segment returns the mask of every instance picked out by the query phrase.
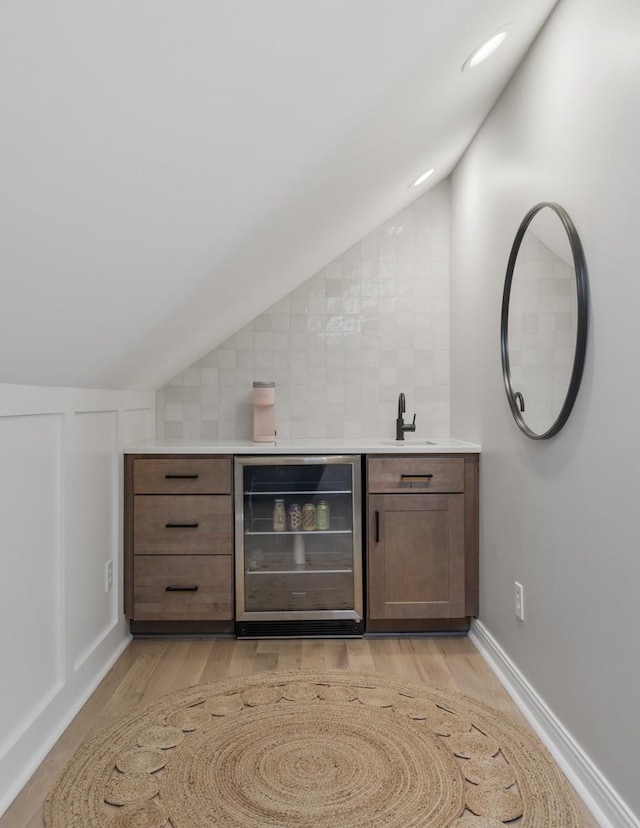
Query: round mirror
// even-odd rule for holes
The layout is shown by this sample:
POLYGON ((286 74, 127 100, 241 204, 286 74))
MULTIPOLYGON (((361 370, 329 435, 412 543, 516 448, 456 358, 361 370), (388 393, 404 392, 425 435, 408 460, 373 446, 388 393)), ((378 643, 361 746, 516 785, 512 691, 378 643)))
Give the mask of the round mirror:
POLYGON ((566 422, 575 401, 585 360, 588 310, 587 271, 581 243, 572 221, 564 209, 555 203, 544 202, 536 205, 525 216, 515 237, 508 263, 503 296, 501 322, 501 345, 503 374, 508 399, 514 417, 521 430, 532 439, 546 439, 557 433, 566 422))

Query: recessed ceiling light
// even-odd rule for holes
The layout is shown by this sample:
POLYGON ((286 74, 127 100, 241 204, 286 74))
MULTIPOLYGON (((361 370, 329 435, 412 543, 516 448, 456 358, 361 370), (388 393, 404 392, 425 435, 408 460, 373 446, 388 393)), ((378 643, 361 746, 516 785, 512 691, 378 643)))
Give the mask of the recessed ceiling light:
POLYGON ((429 169, 418 177, 415 181, 413 181, 410 187, 417 187, 430 177, 434 173, 434 169, 429 169))
POLYGON ((465 62, 462 67, 462 72, 476 67, 494 53, 504 41, 507 35, 507 27, 503 27, 500 31, 493 35, 483 44, 475 50, 465 62))

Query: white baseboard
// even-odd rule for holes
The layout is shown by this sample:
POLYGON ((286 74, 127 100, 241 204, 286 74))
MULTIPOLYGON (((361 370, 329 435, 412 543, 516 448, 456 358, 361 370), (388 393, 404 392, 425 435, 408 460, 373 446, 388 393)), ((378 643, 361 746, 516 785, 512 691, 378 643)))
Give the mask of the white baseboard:
POLYGON ((69 688, 65 688, 66 701, 68 706, 63 717, 50 726, 37 751, 33 753, 29 762, 19 768, 5 791, 0 791, 0 819, 17 796, 33 775, 47 755, 121 655, 132 640, 132 636, 128 635, 112 652, 107 660, 81 691, 76 694, 71 692, 69 688))
POLYGON ((512 698, 530 725, 550 752, 579 796, 602 828, 640 828, 640 819, 634 814, 580 746, 553 713, 483 624, 473 619, 469 637, 512 698))

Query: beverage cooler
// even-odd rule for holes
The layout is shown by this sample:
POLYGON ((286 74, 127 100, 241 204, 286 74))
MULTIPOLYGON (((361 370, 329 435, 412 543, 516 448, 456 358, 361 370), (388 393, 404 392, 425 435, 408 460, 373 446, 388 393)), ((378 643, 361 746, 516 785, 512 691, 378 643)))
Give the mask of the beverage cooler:
POLYGON ((362 542, 361 525, 361 456, 248 456, 235 459, 235 512, 236 636, 241 637, 340 637, 363 635, 363 614, 362 542))

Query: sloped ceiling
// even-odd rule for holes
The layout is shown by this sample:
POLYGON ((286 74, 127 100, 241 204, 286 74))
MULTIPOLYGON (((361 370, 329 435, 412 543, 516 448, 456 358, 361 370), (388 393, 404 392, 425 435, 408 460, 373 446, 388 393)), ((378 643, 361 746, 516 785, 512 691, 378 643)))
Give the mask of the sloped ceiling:
POLYGON ((0 5, 0 261, 0 382, 91 387, 159 387, 452 171, 557 0, 4 0, 0 5), (508 22, 509 38, 493 58, 469 73, 460 69, 472 50, 508 22), (437 171, 421 189, 408 189, 409 183, 430 166, 437 171))

